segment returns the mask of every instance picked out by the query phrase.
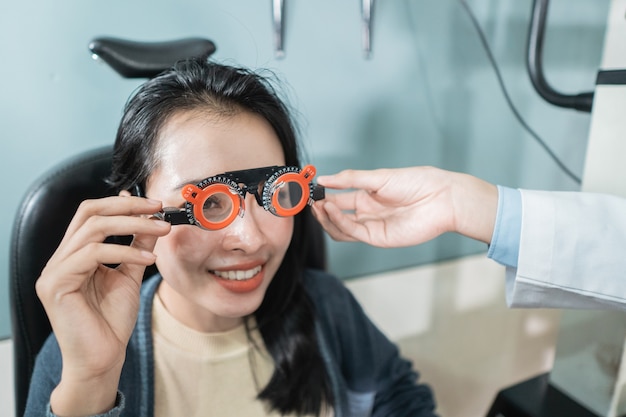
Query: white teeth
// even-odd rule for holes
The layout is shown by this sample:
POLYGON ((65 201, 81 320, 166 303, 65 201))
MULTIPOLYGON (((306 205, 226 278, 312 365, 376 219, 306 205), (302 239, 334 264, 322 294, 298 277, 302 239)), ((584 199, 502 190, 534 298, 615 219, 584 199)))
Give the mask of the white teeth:
POLYGON ((242 270, 220 271, 212 271, 215 275, 221 278, 233 280, 245 280, 251 278, 260 272, 262 268, 260 265, 254 268, 249 270, 242 270))

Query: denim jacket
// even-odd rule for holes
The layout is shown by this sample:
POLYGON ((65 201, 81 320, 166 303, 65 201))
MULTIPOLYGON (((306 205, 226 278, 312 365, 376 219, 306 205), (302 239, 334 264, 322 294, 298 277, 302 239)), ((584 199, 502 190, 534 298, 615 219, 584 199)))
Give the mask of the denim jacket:
MULTIPOLYGON (((436 417, 434 400, 430 387, 418 383, 418 374, 413 370, 410 362, 400 357, 397 347, 383 335, 367 317, 356 300, 340 280, 322 271, 308 270, 305 275, 305 287, 314 305, 316 317, 316 331, 320 350, 329 374, 335 399, 334 412, 335 417, 397 416, 436 417)), ((116 408, 97 417, 152 417, 154 404, 154 362, 151 324, 152 302, 161 278, 159 274, 143 283, 141 294, 141 305, 136 325, 127 350, 126 360, 122 371, 116 408)), ((25 416, 55 416, 50 412, 49 401, 51 392, 59 382, 62 368, 61 356, 57 341, 53 334, 47 340, 38 356, 32 378, 25 416)))

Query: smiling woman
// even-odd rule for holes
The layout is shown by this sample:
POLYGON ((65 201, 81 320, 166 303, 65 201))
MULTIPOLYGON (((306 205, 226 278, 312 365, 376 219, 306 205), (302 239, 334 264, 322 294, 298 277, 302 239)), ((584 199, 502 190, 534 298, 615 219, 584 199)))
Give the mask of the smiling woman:
POLYGON ((434 401, 429 387, 420 383, 411 363, 399 356, 398 349, 368 319, 349 291, 334 277, 322 271, 305 268, 304 262, 311 215, 307 202, 324 197, 312 181, 316 169, 301 165, 294 129, 287 110, 268 80, 249 70, 198 60, 184 61, 143 85, 127 104, 116 139, 110 184, 120 190, 119 196, 83 202, 59 246, 37 282, 37 291, 55 330, 40 352, 32 379, 26 415, 170 416, 175 415, 253 416, 274 415, 359 416, 434 416, 434 401), (103 241, 109 235, 135 235, 131 246, 112 245, 103 241), (141 283, 144 267, 155 262, 160 273, 141 283), (213 210, 230 214, 211 223, 213 210), (286 192, 285 183, 297 183, 296 189, 286 192), (228 200, 214 198, 216 193, 234 196, 228 200), (232 201, 233 208, 222 209, 223 201, 232 201), (185 218, 173 221, 181 212, 185 218), (141 197, 131 194, 139 189, 141 197))
MULTIPOLYGON (((157 256, 157 267, 165 279, 159 287, 158 294, 174 317, 200 331, 209 332, 228 330, 243 322, 242 318, 257 310, 287 251, 293 231, 293 217, 282 218, 270 215, 254 201, 254 196, 248 194, 245 214, 225 228, 208 232, 199 227, 173 227, 169 234, 157 241, 154 252, 157 256), (229 279, 231 275, 248 275, 256 269, 260 271, 246 280, 229 279)), ((248 112, 240 112, 222 119, 215 119, 216 110, 199 109, 179 112, 169 117, 157 138, 156 145, 160 150, 158 164, 146 184, 146 196, 163 202, 164 206, 179 207, 185 203, 179 184, 186 184, 197 178, 210 177, 222 172, 286 164, 280 143, 269 123, 259 116, 248 112)))

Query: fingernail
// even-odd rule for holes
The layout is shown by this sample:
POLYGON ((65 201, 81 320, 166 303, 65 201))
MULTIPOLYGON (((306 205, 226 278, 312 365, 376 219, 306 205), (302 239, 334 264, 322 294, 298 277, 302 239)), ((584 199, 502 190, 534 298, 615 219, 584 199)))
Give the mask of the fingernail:
POLYGON ((153 218, 152 220, 161 228, 168 228, 170 227, 170 223, 167 222, 159 219, 153 218))
POLYGON ((141 251, 141 255, 146 258, 151 260, 155 260, 156 259, 156 255, 154 253, 147 251, 141 251))

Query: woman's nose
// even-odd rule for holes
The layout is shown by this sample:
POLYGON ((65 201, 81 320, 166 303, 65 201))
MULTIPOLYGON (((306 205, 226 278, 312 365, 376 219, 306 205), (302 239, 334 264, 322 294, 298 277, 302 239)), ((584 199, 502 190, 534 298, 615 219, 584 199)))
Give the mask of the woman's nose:
POLYGON ((253 252, 259 249, 265 243, 265 235, 261 223, 263 220, 263 216, 272 216, 257 204, 254 195, 248 194, 245 199, 245 205, 243 217, 237 216, 233 222, 224 229, 225 235, 223 241, 224 248, 228 250, 241 250, 245 252, 253 252))

